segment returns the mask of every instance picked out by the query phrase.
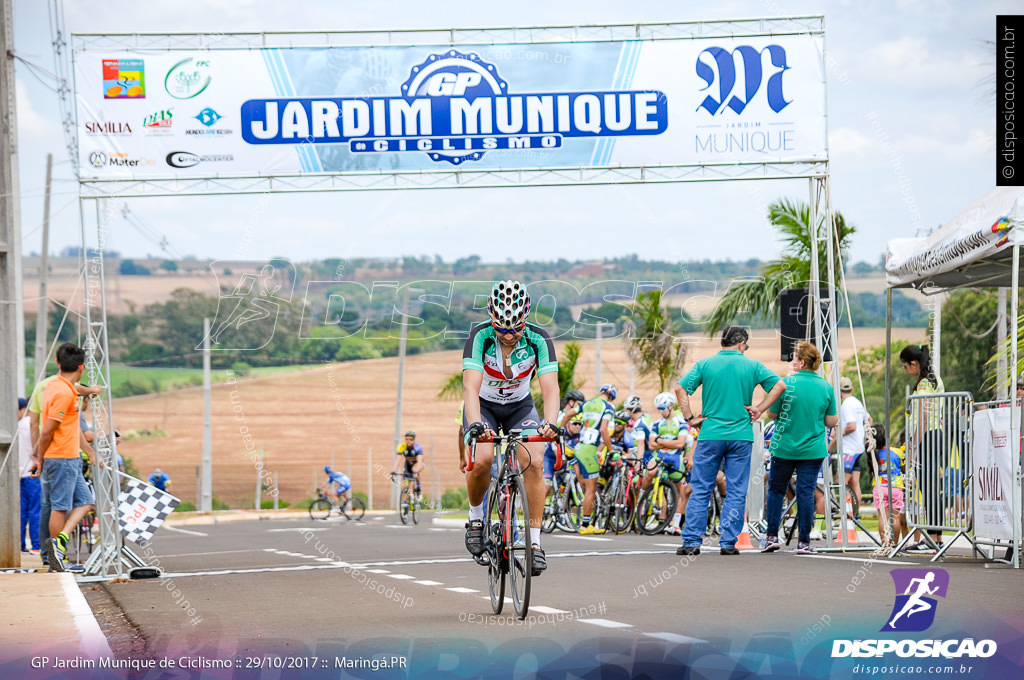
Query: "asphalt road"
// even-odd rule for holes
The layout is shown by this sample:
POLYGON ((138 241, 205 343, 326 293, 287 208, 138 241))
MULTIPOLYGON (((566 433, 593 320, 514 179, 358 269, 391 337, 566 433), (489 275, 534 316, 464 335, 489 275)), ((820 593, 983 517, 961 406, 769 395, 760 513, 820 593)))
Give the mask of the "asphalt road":
POLYGON ((107 585, 108 591, 144 637, 151 658, 229 659, 256 669, 276 663, 310 666, 333 677, 370 677, 370 670, 336 668, 337 659, 405 658, 406 670, 392 668, 371 677, 409 677, 442 670, 452 678, 494 674, 495 668, 572 668, 575 672, 618 663, 629 678, 643 668, 699 667, 704 677, 730 677, 737 668, 757 674, 805 669, 842 678, 851 660, 831 660, 832 639, 877 638, 895 603, 891 569, 938 565, 950 573, 949 591, 940 604, 928 637, 990 637, 996 628, 1008 636, 1001 649, 1020 658, 1024 579, 1012 570, 992 569, 957 556, 933 565, 920 556, 878 561, 865 554, 798 556, 791 552, 721 556, 715 545, 694 559, 674 555, 679 540, 667 537, 544 535, 549 571, 535 579, 528 620, 516 622, 510 600, 501 616, 491 614, 485 569, 475 564, 464 550, 462 529, 429 525, 400 526, 392 515, 359 522, 294 520, 252 521, 160 529, 152 545, 164 578, 107 585))

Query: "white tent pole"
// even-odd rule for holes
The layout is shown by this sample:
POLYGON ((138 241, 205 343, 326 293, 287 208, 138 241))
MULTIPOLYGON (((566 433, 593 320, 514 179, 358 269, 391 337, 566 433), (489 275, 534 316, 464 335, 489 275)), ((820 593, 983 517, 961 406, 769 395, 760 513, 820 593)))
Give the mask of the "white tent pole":
POLYGON ((934 310, 934 318, 931 356, 933 371, 936 376, 941 376, 941 332, 942 306, 944 294, 940 293, 935 295, 934 310))
MULTIPOLYGON (((1021 501, 1022 489, 1020 438, 1021 434, 1021 406, 1015 396, 1015 391, 1011 389, 1011 454, 1015 453, 1012 458, 1012 469, 1014 473, 1012 477, 1013 519, 1013 568, 1020 568, 1020 556, 1022 533, 1021 501)), ((1015 243, 1012 252, 1010 339, 1010 364, 1013 375, 1017 375, 1019 363, 1018 348, 1019 340, 1019 291, 1020 245, 1015 243)))

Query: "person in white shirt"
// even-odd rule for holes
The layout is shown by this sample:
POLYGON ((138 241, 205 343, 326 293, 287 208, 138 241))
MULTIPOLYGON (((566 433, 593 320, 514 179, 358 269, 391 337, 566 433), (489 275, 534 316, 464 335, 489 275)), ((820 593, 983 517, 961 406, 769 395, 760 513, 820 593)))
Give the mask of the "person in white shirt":
POLYGON ((20 516, 19 533, 22 552, 30 552, 36 555, 40 554, 39 524, 40 520, 41 486, 40 478, 31 475, 33 469, 31 430, 30 419, 27 412, 27 399, 18 398, 18 428, 17 432, 19 452, 20 496, 20 516))
POLYGON ((862 402, 853 395, 853 383, 848 377, 842 377, 840 381, 841 402, 840 415, 841 423, 843 427, 842 448, 846 485, 852 489, 854 493, 860 493, 860 468, 859 461, 865 450, 865 424, 870 423, 871 419, 862 402))

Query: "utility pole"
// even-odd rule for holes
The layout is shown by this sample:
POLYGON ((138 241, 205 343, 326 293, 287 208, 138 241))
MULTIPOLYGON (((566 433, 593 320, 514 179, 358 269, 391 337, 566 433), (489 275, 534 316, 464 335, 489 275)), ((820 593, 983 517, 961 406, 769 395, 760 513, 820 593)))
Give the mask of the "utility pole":
MULTIPOLYGON (((396 393, 396 407, 393 445, 392 450, 396 451, 400 441, 402 416, 404 375, 407 340, 407 328, 406 319, 408 315, 408 303, 409 289, 405 286, 403 299, 402 316, 398 351, 399 355, 399 369, 396 393)), ((391 507, 398 507, 398 485, 392 485, 391 496, 391 507)))
POLYGON ((200 511, 206 513, 212 513, 212 390, 211 369, 210 320, 207 316, 204 320, 203 360, 204 405, 201 491, 197 505, 200 511))
POLYGON ((20 237, 18 219, 18 191, 13 44, 11 0, 3 0, 0 21, 0 97, 0 299, 15 304, 0 304, 0 472, 0 567, 20 567, 20 491, 15 400, 24 389, 24 326, 22 310, 20 237))
POLYGON ((37 314, 34 383, 40 382, 45 374, 45 365, 47 354, 48 322, 48 249, 52 167, 52 154, 48 153, 47 157, 44 208, 42 230, 42 248, 40 260, 40 273, 39 296, 37 314))

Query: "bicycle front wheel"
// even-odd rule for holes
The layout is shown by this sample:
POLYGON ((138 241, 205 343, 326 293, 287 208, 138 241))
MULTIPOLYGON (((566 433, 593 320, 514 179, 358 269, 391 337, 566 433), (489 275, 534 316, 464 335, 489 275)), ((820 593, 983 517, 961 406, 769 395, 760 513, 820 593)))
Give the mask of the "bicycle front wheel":
POLYGON ((609 519, 609 528, 617 534, 625 533, 629 528, 633 520, 636 505, 634 495, 634 489, 624 483, 620 483, 616 489, 612 501, 609 519))
POLYGON ((533 553, 530 535, 530 518, 525 485, 521 477, 516 476, 510 486, 510 495, 507 502, 508 513, 507 518, 511 525, 511 536, 505 535, 511 540, 508 546, 509 554, 509 571, 512 584, 513 603, 517 617, 521 620, 526 617, 530 596, 533 566, 533 553))
POLYGON ((411 503, 407 485, 401 488, 399 503, 399 517, 402 524, 404 525, 408 524, 410 517, 410 513, 411 503))
POLYGON ((416 497, 410 497, 410 513, 413 524, 418 524, 418 510, 419 502, 416 497))
POLYGON ((487 497, 487 506, 485 518, 485 547, 489 557, 488 572, 489 593, 494 614, 500 614, 504 605, 507 564, 504 560, 505 550, 502 528, 503 524, 499 501, 500 492, 496 480, 492 480, 487 497))
POLYGON ((326 520, 329 516, 333 505, 327 498, 318 498, 310 503, 308 511, 311 519, 316 520, 326 520))
POLYGON ((642 533, 649 535, 661 534, 671 521, 675 507, 675 490, 669 484, 660 484, 647 490, 641 498, 638 508, 637 515, 642 533))
POLYGON ((555 502, 557 491, 551 495, 546 497, 541 524, 541 529, 543 533, 552 533, 556 524, 555 502))

